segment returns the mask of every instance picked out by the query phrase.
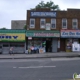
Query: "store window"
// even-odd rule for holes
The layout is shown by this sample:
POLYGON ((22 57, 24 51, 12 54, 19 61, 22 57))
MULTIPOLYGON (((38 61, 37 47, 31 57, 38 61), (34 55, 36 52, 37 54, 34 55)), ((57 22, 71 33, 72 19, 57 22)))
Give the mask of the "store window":
POLYGON ((73 43, 79 43, 79 39, 73 39, 73 43))
POLYGON ((52 29, 56 29, 56 19, 51 19, 51 27, 52 29))
POLYGON ((32 47, 32 46, 36 47, 40 47, 42 44, 42 40, 37 38, 32 39, 34 40, 29 40, 28 43, 28 48, 32 47))
POLYGON ((10 44, 10 47, 16 47, 18 45, 14 44, 10 44))
POLYGON ((3 44, 3 47, 9 47, 9 45, 7 44, 3 44))
POLYGON ((40 19, 40 28, 45 28, 46 22, 46 20, 44 19, 40 19))
POLYGON ((78 20, 77 19, 73 19, 72 22, 72 28, 74 29, 78 29, 78 20))
POLYGON ((24 44, 10 44, 10 47, 24 47, 24 44))
POLYGON ((63 19, 62 20, 62 29, 67 29, 67 19, 65 18, 63 19))
POLYGON ((30 19, 30 28, 35 28, 35 19, 30 19))

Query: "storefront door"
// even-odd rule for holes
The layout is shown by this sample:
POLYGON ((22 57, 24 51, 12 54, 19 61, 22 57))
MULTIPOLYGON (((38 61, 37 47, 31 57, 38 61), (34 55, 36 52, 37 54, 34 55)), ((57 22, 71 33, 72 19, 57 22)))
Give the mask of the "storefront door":
POLYGON ((61 38, 60 41, 60 51, 63 52, 66 50, 66 39, 65 38, 61 38))
POLYGON ((52 44, 52 39, 50 38, 51 39, 47 39, 46 42, 46 52, 52 52, 51 46, 52 44))
POLYGON ((52 42, 52 52, 57 52, 58 44, 58 39, 53 39, 52 42))

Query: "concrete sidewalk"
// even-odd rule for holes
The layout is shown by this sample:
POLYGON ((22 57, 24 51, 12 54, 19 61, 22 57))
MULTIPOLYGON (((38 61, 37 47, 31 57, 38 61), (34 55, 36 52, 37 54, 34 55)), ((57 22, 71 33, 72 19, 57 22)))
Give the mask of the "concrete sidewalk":
POLYGON ((60 52, 56 53, 47 53, 33 54, 16 54, 12 55, 8 54, 0 54, 0 59, 28 59, 41 58, 56 58, 69 57, 80 57, 80 52, 60 52))

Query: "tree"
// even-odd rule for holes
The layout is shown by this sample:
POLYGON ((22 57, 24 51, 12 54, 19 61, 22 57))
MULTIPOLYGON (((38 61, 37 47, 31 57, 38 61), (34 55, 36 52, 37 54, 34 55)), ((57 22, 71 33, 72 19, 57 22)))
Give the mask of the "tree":
POLYGON ((32 9, 41 8, 49 8, 55 10, 60 10, 58 5, 55 5, 53 1, 48 2, 44 3, 44 1, 42 1, 36 6, 34 6, 36 7, 32 9))
POLYGON ((24 29, 27 29, 27 25, 24 25, 24 29))

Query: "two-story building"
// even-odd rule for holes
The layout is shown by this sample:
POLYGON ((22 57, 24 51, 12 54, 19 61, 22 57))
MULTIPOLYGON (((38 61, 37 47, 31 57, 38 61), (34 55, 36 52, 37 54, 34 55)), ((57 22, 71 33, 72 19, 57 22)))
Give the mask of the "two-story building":
POLYGON ((45 47, 45 51, 47 52, 51 52, 66 51, 71 51, 71 46, 74 41, 75 41, 79 42, 80 34, 80 30, 79 32, 80 26, 80 9, 68 9, 65 11, 55 11, 47 8, 45 9, 41 9, 31 10, 27 10, 27 20, 26 24, 29 26, 27 26, 26 37, 26 42, 27 48, 32 47, 30 46, 35 46, 33 47, 37 46, 38 48, 41 47, 45 47), (43 45, 44 43, 45 45, 45 46, 43 45))
POLYGON ((35 10, 27 10, 27 26, 28 24, 27 30, 29 31, 26 32, 26 36, 28 41, 27 45, 28 43, 28 48, 32 46, 40 48, 41 47, 45 47, 45 51, 48 52, 57 52, 58 50, 59 45, 58 47, 59 42, 58 44, 60 36, 60 34, 59 27, 57 30, 56 27, 56 18, 57 16, 56 11, 50 11, 50 9, 37 9, 35 10))
POLYGON ((72 50, 72 43, 76 42, 79 43, 80 43, 80 9, 66 9, 68 10, 64 12, 66 13, 62 14, 62 20, 60 21, 61 25, 60 23, 61 31, 61 35, 60 38, 61 36, 60 43, 60 50, 62 51, 71 52, 72 50))

